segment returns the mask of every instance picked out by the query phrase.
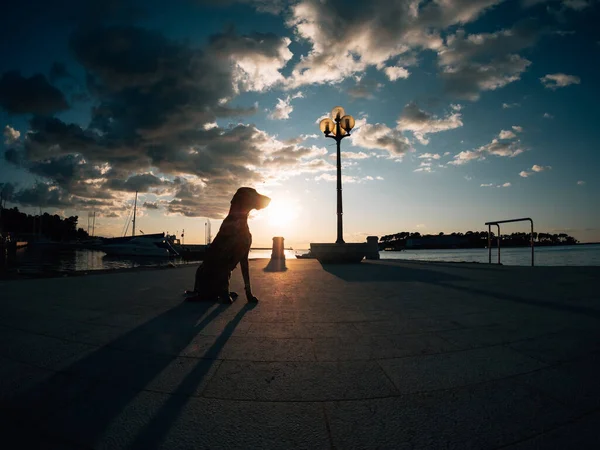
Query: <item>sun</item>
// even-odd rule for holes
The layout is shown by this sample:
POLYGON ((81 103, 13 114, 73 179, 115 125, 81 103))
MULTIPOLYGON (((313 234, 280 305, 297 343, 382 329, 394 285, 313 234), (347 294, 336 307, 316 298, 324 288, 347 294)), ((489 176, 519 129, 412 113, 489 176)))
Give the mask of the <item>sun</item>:
POLYGON ((270 204, 266 209, 268 222, 271 226, 279 227, 288 225, 293 222, 298 215, 297 209, 293 203, 278 199, 273 199, 270 204))

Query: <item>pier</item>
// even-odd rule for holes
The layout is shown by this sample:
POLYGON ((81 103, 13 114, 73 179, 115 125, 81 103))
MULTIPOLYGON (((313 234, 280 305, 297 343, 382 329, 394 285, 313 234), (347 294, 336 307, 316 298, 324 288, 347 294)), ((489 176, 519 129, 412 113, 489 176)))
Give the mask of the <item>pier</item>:
POLYGON ((182 290, 192 287, 195 267, 169 268, 41 279, 0 281, 0 421, 4 448, 223 449, 481 448, 486 449, 597 448, 600 444, 600 324, 599 267, 515 267, 484 264, 364 261, 360 264, 322 266, 315 260, 287 260, 287 272, 265 272, 268 260, 250 260, 252 287, 260 303, 253 307, 246 303, 240 269, 233 272, 231 289, 242 294, 232 306, 183 302, 182 290))

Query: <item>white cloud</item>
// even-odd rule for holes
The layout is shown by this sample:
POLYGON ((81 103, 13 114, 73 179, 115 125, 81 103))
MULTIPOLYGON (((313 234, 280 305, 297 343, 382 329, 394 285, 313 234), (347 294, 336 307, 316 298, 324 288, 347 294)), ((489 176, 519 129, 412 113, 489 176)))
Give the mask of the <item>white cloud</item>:
POLYGON ((526 178, 536 173, 543 172, 541 171, 551 170, 552 168, 551 166, 547 166, 533 165, 528 173, 528 171, 522 171, 518 174, 522 177, 526 178))
POLYGON ((554 118, 554 116, 548 113, 544 113, 543 118, 552 119, 554 118))
POLYGON ((298 37, 310 44, 310 50, 293 69, 287 83, 288 87, 295 87, 306 84, 336 83, 356 73, 362 72, 371 66, 384 71, 389 60, 411 54, 414 50, 439 48, 444 44, 439 31, 458 24, 466 24, 475 20, 486 10, 502 0, 474 0, 467 2, 440 1, 423 3, 412 1, 371 0, 368 5, 341 7, 338 2, 319 0, 301 0, 290 7, 287 23, 298 37))
POLYGON ((502 188, 511 187, 511 183, 509 182, 505 182, 507 183, 495 185, 492 183, 480 184, 480 187, 491 187, 502 188))
POLYGON ((17 130, 8 125, 6 125, 3 132, 4 140, 5 145, 9 145, 15 142, 19 139, 21 133, 17 130))
POLYGON ((523 127, 519 126, 512 126, 512 129, 517 132, 519 132, 519 133, 523 131, 523 127))
POLYGON ((455 112, 451 113, 444 117, 439 118, 436 116, 419 109, 415 103, 410 103, 405 106, 403 111, 398 119, 396 128, 401 131, 411 131, 415 137, 421 144, 426 145, 430 142, 427 138, 428 134, 436 133, 453 129, 463 126, 461 115, 456 108, 452 108, 455 112))
POLYGON ((278 102, 275 106, 274 110, 269 114, 269 118, 276 120, 284 120, 289 119, 289 115, 290 115, 294 108, 291 104, 291 100, 298 98, 303 98, 302 92, 298 92, 292 96, 288 96, 284 99, 278 97, 278 102))
POLYGON ((516 134, 509 130, 501 130, 500 134, 499 135, 499 139, 512 139, 516 138, 516 134))
MULTIPOLYGON (((342 183, 362 183, 366 181, 372 181, 377 179, 371 176, 358 177, 342 175, 342 183)), ((315 177, 314 180, 316 181, 337 182, 337 176, 329 173, 325 173, 315 177)), ((381 178, 377 177, 378 181, 381 178)))
POLYGON ((370 157, 371 156, 363 152, 357 152, 359 153, 353 152, 341 152, 341 155, 342 159, 365 159, 370 157))
POLYGON ((384 69, 384 73, 386 74, 390 81, 395 81, 398 79, 405 79, 409 77, 410 73, 408 70, 402 67, 391 66, 384 69))
POLYGON ((533 165, 531 169, 532 171, 537 172, 541 172, 547 170, 551 170, 551 166, 547 166, 533 165))
POLYGON ((577 181, 577 185, 584 185, 585 183, 586 182, 582 180, 578 180, 580 181, 577 181))
POLYGON ((580 78, 577 76, 560 73, 554 74, 548 74, 540 78, 540 80, 545 87, 552 90, 559 88, 568 86, 572 84, 580 84, 581 82, 580 78))
POLYGON ((518 107, 521 105, 518 103, 503 103, 502 106, 503 109, 508 109, 518 107))
POLYGON ((359 119, 356 123, 357 128, 350 137, 351 141, 354 146, 358 146, 370 149, 375 149, 386 150, 391 156, 400 158, 406 153, 413 150, 410 143, 406 137, 401 134, 398 130, 391 129, 384 124, 370 124, 366 123, 366 119, 359 119))
POLYGON ((427 166, 425 167, 420 167, 412 171, 415 172, 425 172, 429 173, 433 172, 432 168, 427 166))
POLYGON ((510 131, 503 130, 499 133, 499 137, 494 139, 488 144, 482 146, 474 150, 468 151, 463 151, 454 156, 454 159, 448 163, 450 164, 455 165, 462 165, 473 160, 485 160, 487 155, 492 155, 500 157, 514 157, 520 154, 525 150, 522 146, 516 135, 510 131))
POLYGON ((427 153, 423 153, 419 155, 418 158, 423 159, 432 159, 436 160, 440 159, 440 155, 438 154, 427 153))

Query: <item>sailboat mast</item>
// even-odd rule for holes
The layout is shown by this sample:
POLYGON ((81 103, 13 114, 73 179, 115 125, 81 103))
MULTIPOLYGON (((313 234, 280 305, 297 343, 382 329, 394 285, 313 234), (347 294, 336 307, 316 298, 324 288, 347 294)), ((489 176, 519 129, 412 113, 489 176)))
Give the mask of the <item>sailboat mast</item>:
POLYGON ((134 208, 133 221, 132 236, 135 236, 136 215, 137 204, 137 200, 138 192, 136 191, 135 197, 134 208))
POLYGON ((96 213, 94 210, 93 214, 93 218, 92 231, 92 236, 94 236, 95 228, 95 221, 96 213))

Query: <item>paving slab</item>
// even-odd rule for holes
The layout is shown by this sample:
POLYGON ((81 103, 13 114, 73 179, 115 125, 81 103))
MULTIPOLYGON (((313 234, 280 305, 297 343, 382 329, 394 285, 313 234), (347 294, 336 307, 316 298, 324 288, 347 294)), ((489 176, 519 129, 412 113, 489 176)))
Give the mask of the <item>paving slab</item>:
MULTIPOLYGON (((259 305, 248 305, 242 295, 233 305, 185 302, 181 293, 192 285, 195 267, 121 272, 45 279, 0 281, 0 416, 2 448, 126 449, 371 448, 599 448, 600 302, 597 286, 599 267, 520 267, 392 261, 366 261, 357 265, 321 265, 315 260, 287 260, 287 272, 265 272, 266 260, 250 261, 252 283, 259 305)), ((236 269, 231 281, 233 291, 243 292, 243 279, 236 269)))

